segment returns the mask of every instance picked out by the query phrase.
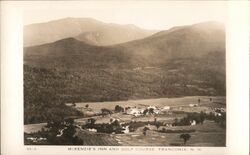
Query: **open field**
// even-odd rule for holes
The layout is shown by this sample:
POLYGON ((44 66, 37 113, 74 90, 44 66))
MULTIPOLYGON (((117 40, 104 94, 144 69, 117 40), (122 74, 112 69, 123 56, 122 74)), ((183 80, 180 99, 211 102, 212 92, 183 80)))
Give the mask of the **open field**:
MULTIPOLYGON (((149 130, 148 135, 144 136, 143 134, 136 134, 136 133, 124 135, 116 135, 116 139, 120 140, 120 144, 126 146, 176 146, 183 145, 183 140, 179 138, 181 134, 182 133, 159 133, 154 131, 150 131, 149 130)), ((221 132, 220 133, 216 132, 212 132, 208 133, 204 132, 194 132, 196 133, 191 133, 191 139, 187 142, 186 146, 225 146, 225 133, 221 132)))
POLYGON ((39 123, 35 124, 30 124, 24 125, 24 132, 27 133, 37 132, 41 130, 41 129, 47 125, 47 123, 39 123))
MULTIPOLYGON (((146 122, 150 121, 150 122, 154 121, 155 116, 151 115, 147 116, 142 116, 136 117, 132 115, 123 114, 119 113, 116 113, 111 115, 102 117, 103 116, 96 116, 84 118, 75 119, 75 122, 82 124, 85 124, 89 118, 94 118, 96 119, 96 123, 99 124, 105 123, 109 123, 111 118, 116 119, 118 119, 122 121, 122 122, 126 122, 137 121, 146 122)), ((158 121, 163 121, 168 123, 172 123, 174 118, 181 118, 186 115, 181 114, 177 114, 177 115, 170 116, 166 115, 158 115, 157 118, 158 121)))
POLYGON ((110 135, 109 134, 93 133, 90 132, 85 130, 79 130, 76 135, 83 140, 83 145, 87 145, 90 146, 94 145, 103 146, 115 146, 120 145, 115 138, 114 138, 110 135))
MULTIPOLYGON (((142 133, 142 128, 136 132, 128 134, 116 135, 115 137, 122 142, 122 145, 145 146, 169 146, 173 144, 178 144, 182 145, 183 144, 183 140, 179 138, 181 133, 161 133, 154 131, 156 128, 152 131, 147 131, 147 135, 145 137, 142 133)), ((191 137, 187 144, 189 146, 224 146, 225 144, 225 130, 220 128, 218 125, 213 122, 206 121, 203 125, 189 126, 175 127, 171 127, 167 129, 173 129, 177 130, 184 129, 194 129, 197 131, 193 133, 190 133, 191 137)))
MULTIPOLYGON (((190 97, 170 98, 161 98, 155 99, 135 100, 122 101, 102 102, 92 102, 76 103, 75 102, 77 110, 78 109, 84 108, 88 103, 89 107, 90 108, 91 108, 95 111, 99 111, 103 108, 112 109, 114 109, 116 105, 119 105, 125 107, 144 107, 152 105, 153 106, 161 106, 159 107, 165 106, 176 107, 187 106, 190 104, 194 104, 198 103, 198 99, 200 99, 200 105, 203 105, 207 107, 225 107, 226 105, 226 98, 217 96, 216 97, 202 96, 188 96, 190 97), (212 98, 212 102, 211 103, 210 98, 212 98)), ((194 108, 196 107, 191 107, 194 108)))
MULTIPOLYGON (((157 132, 156 126, 151 126, 146 135, 142 135, 142 127, 138 128, 137 132, 133 132, 125 134, 111 134, 111 135, 99 133, 93 133, 86 131, 78 131, 78 136, 83 139, 85 145, 111 145, 134 146, 173 146, 171 145, 178 146, 183 146, 183 140, 179 138, 181 133, 165 133, 157 132)), ((170 127, 167 129, 176 130, 181 130, 186 129, 184 130, 194 129, 195 132, 190 133, 191 137, 189 141, 187 142, 186 146, 225 146, 225 130, 220 127, 215 123, 211 121, 205 121, 203 125, 187 126, 170 127)))

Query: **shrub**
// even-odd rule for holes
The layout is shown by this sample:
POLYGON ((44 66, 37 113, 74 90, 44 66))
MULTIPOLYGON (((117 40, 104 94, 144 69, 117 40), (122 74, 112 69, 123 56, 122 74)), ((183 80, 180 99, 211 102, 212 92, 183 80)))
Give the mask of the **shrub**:
POLYGON ((124 112, 124 108, 118 105, 116 105, 115 108, 115 112, 124 112))

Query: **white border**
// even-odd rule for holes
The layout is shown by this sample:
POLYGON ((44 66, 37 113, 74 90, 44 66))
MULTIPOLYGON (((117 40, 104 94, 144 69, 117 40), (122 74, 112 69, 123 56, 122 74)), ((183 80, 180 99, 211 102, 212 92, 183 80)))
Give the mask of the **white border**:
MULTIPOLYGON (((226 36, 227 44, 227 53, 226 57, 227 63, 227 141, 227 147, 203 147, 195 148, 195 151, 191 151, 188 146, 189 151, 139 151, 83 151, 69 151, 66 149, 73 146, 39 146, 29 147, 23 146, 23 80, 22 82, 23 76, 22 72, 23 68, 22 50, 22 29, 23 31, 22 16, 23 10, 22 6, 23 2, 11 1, 1 2, 1 89, 1 149, 3 155, 12 154, 20 155, 37 154, 49 154, 60 153, 61 155, 72 154, 122 154, 134 153, 137 154, 150 154, 154 153, 161 154, 173 154, 177 155, 182 154, 205 154, 211 155, 215 154, 222 155, 245 155, 249 153, 248 147, 249 143, 249 11, 250 9, 248 1, 229 1, 229 7, 226 36), (27 148, 33 149, 29 152, 27 148)), ((33 2, 25 2, 31 4, 33 2)), ((119 147, 123 149, 127 147, 119 147)))

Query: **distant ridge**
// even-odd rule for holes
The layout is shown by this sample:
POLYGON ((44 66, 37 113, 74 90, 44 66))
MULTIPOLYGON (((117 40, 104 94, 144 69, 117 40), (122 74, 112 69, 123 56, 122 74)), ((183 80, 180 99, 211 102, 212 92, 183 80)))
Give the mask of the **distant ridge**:
MULTIPOLYGON (((51 43, 42 45, 25 48, 25 56, 29 56, 29 61, 26 63, 32 62, 32 64, 37 64, 47 66, 53 63, 46 59, 51 56, 59 56, 61 57, 75 54, 82 55, 80 65, 83 61, 85 66, 89 63, 93 63, 94 60, 96 64, 105 64, 105 66, 122 64, 128 66, 140 66, 155 65, 165 63, 170 59, 200 57, 208 54, 211 52, 220 52, 225 53, 225 31, 223 25, 213 22, 206 22, 197 24, 173 28, 168 30, 159 32, 149 37, 124 43, 110 46, 96 46, 84 41, 80 41, 74 38, 68 38, 51 43), (41 57, 34 60, 31 59, 32 55, 41 56, 46 56, 46 58, 41 57)), ((59 60, 53 60, 57 62, 58 67, 64 63, 59 60)), ((64 61, 72 61, 70 59, 64 61)), ((75 67, 82 67, 79 65, 75 67)))
POLYGON ((125 42, 143 38, 148 36, 154 33, 156 31, 145 30, 133 25, 121 25, 109 23, 104 23, 100 21, 90 18, 62 18, 64 19, 55 20, 47 22, 28 25, 24 26, 24 47, 31 46, 39 45, 49 43, 69 37, 73 37, 86 42, 94 45, 103 46, 125 42))

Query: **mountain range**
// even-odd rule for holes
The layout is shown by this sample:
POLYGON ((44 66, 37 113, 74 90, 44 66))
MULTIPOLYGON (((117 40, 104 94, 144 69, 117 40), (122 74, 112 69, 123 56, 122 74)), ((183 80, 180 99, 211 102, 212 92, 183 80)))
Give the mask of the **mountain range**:
POLYGON ((96 66, 115 67, 129 67, 152 66, 158 65, 166 63, 170 59, 187 58, 200 57, 206 55, 211 52, 221 52, 225 53, 225 34, 224 27, 222 24, 214 22, 206 22, 197 24, 173 28, 169 30, 159 32, 148 37, 119 44, 107 46, 99 46, 88 44, 87 42, 81 41, 71 37, 60 40, 51 43, 24 48, 25 62, 34 65, 48 67, 51 65, 54 67, 64 67, 71 68, 96 66))
POLYGON ((151 35, 157 31, 153 30, 145 30, 133 25, 122 25, 111 23, 106 23, 90 18, 66 18, 62 19, 56 20, 45 23, 40 23, 28 25, 24 26, 24 47, 31 46, 39 45, 49 43, 59 40, 71 37, 85 42, 89 44, 103 46, 121 43, 134 40, 143 38, 151 35))

